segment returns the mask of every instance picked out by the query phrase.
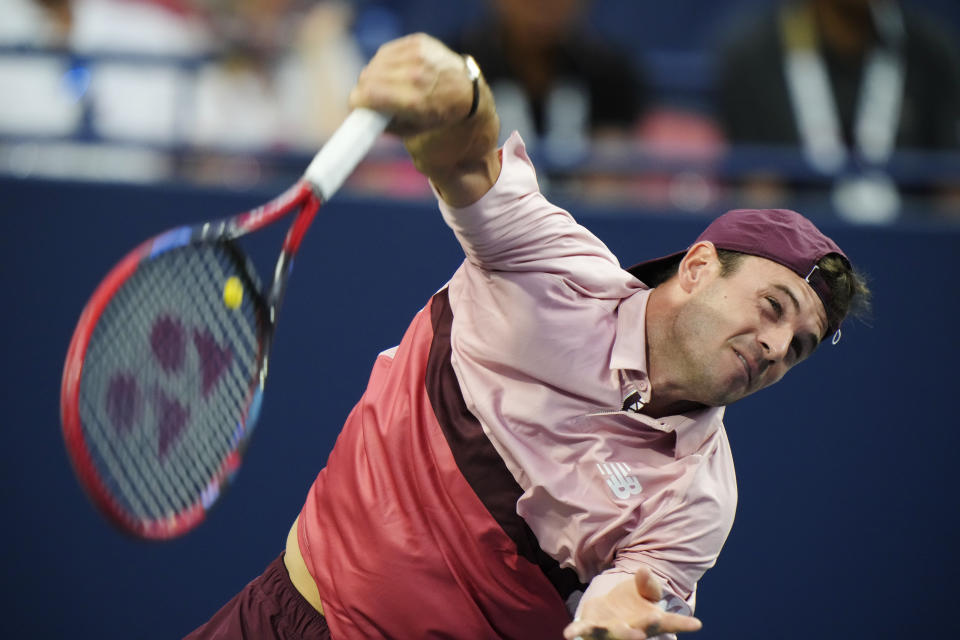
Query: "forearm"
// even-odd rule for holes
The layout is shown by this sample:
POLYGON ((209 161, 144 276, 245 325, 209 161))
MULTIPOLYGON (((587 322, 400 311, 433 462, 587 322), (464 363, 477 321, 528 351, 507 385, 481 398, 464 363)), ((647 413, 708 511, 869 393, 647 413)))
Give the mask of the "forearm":
POLYGON ((372 108, 392 115, 388 130, 402 137, 418 169, 428 177, 446 202, 456 207, 474 203, 493 185, 499 174, 500 164, 496 149, 499 132, 499 123, 491 91, 481 77, 478 81, 479 97, 476 112, 470 115, 474 94, 474 86, 463 58, 435 39, 423 34, 416 34, 385 43, 361 73, 350 99, 351 105, 372 108))
POLYGON ((477 111, 471 116, 440 128, 405 137, 404 143, 417 169, 429 178, 436 190, 447 204, 456 207, 462 207, 476 202, 494 185, 500 173, 501 161, 497 148, 499 121, 491 91, 481 76, 478 83, 479 99, 477 111))

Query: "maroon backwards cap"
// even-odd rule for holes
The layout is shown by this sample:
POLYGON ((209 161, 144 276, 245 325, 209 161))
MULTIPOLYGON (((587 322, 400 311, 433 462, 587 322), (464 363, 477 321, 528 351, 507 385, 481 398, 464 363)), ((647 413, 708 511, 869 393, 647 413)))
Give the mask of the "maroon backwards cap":
MULTIPOLYGON (((696 241, 711 241, 716 248, 740 252, 768 259, 790 268, 808 283, 818 295, 826 311, 832 298, 832 292, 817 265, 820 259, 829 254, 837 254, 848 260, 842 250, 801 214, 785 209, 740 209, 727 212, 714 220, 700 235, 696 241)), ((628 271, 642 280, 649 269, 677 261, 685 254, 685 250, 629 267, 628 271)), ((839 339, 839 330, 842 319, 837 318, 828 327, 828 335, 832 334, 834 345, 839 339)))

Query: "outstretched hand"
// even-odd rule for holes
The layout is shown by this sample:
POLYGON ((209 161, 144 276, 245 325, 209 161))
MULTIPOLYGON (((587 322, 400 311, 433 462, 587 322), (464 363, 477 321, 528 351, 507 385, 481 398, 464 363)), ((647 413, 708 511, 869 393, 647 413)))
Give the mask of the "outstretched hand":
POLYGON ((563 630, 566 640, 644 640, 663 633, 698 631, 703 624, 696 618, 664 611, 656 604, 662 599, 662 590, 658 580, 647 568, 641 568, 634 575, 634 579, 621 582, 605 595, 592 598, 584 602, 580 616, 563 630))

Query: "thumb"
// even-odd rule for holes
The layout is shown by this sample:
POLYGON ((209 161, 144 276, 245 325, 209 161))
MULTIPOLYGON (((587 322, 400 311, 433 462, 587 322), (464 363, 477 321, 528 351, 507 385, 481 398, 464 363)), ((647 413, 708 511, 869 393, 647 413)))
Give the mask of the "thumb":
POLYGON ((638 593, 645 599, 655 603, 660 601, 662 597, 662 589, 659 581, 647 567, 641 567, 634 573, 634 580, 638 593))

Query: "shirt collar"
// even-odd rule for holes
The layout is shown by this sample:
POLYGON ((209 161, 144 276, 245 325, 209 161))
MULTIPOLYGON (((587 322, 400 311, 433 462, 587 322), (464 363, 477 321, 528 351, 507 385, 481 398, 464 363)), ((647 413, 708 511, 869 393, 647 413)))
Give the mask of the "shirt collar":
POLYGON ((688 412, 684 414, 670 416, 660 419, 661 424, 665 424, 665 430, 672 430, 676 435, 675 457, 679 459, 697 452, 710 437, 721 428, 725 407, 708 407, 688 412))
MULTIPOLYGON (((643 289, 622 300, 618 308, 617 332, 611 353, 610 364, 611 370, 638 372, 647 380, 646 335, 645 327, 647 305, 652 289, 643 289)), ((721 427, 725 407, 707 407, 682 414, 667 416, 657 419, 646 417, 646 422, 660 431, 676 433, 675 455, 678 459, 697 452, 707 440, 721 427)), ((641 397, 646 401, 650 400, 650 392, 644 393, 641 389, 641 397)))
POLYGON ((610 369, 647 372, 645 323, 647 303, 652 289, 643 289, 622 300, 618 308, 617 329, 611 354, 610 369))

